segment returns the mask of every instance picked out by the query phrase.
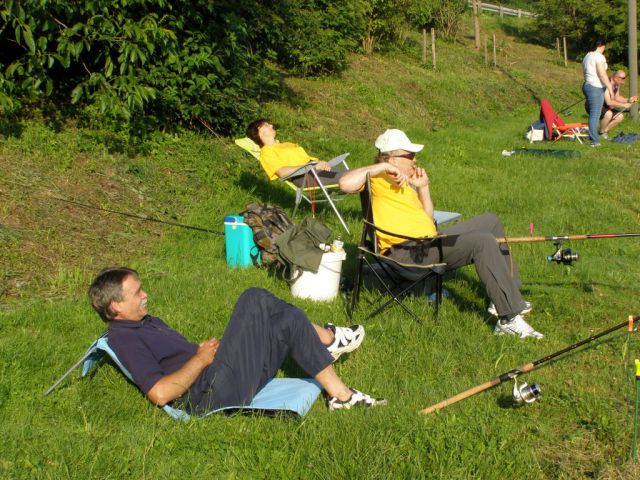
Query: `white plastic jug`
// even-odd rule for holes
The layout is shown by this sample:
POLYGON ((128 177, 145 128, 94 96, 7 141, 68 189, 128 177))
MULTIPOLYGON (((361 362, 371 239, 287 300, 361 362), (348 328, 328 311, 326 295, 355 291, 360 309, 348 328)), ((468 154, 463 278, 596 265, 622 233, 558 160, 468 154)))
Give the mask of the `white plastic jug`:
POLYGON ((324 301, 333 299, 338 295, 342 263, 346 258, 346 254, 344 251, 334 252, 330 251, 323 254, 317 274, 304 270, 300 273, 300 269, 294 269, 291 277, 296 279, 291 286, 292 296, 300 298, 306 298, 317 301, 324 301))

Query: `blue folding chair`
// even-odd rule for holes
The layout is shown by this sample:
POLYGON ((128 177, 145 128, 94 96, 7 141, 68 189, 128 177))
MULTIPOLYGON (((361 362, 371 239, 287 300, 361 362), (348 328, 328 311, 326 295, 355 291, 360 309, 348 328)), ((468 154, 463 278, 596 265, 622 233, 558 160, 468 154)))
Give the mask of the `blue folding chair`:
MULTIPOLYGON (((207 413, 200 418, 214 413, 226 411, 259 412, 267 414, 273 414, 281 411, 291 413, 301 417, 305 416, 322 390, 318 382, 310 378, 305 379, 295 378, 274 378, 267 383, 258 393, 249 405, 228 406, 207 413)), ((47 396, 54 389, 72 372, 82 364, 82 377, 86 376, 94 366, 107 354, 129 380, 133 381, 131 374, 123 365, 108 344, 107 334, 105 331, 89 348, 78 362, 77 362, 46 391, 47 396)), ((183 410, 172 407, 167 404, 161 408, 176 421, 186 421, 191 419, 191 415, 183 410)))

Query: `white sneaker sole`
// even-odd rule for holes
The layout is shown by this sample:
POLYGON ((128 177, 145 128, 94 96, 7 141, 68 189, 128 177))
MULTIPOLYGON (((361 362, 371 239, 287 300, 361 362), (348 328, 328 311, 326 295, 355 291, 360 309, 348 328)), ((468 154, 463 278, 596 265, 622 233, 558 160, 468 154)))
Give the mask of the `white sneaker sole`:
POLYGON ((357 349, 361 344, 364 339, 365 335, 365 331, 364 328, 358 338, 347 345, 342 347, 337 348, 334 350, 328 352, 334 357, 334 361, 338 360, 340 356, 346 353, 349 353, 357 349))

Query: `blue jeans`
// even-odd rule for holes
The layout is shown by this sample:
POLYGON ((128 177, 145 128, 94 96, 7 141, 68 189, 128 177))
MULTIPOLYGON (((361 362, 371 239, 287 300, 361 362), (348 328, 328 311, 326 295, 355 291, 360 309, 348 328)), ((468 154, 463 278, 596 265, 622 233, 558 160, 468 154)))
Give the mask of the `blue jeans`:
POLYGON ((589 118, 588 122, 589 128, 589 136, 591 143, 599 143, 599 124, 601 112, 603 106, 605 87, 596 87, 586 83, 584 83, 582 89, 587 102, 587 109, 589 113, 589 118))

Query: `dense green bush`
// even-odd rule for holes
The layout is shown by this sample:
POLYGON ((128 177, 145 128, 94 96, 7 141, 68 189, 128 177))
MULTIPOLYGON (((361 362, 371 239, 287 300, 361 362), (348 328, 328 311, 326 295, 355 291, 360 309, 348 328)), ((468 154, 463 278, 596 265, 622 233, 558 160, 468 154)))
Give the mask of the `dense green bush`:
POLYGON ((569 44, 572 57, 580 59, 589 51, 593 49, 593 45, 598 38, 603 38, 607 40, 607 58, 611 64, 618 62, 626 63, 628 39, 627 34, 627 0, 594 0, 587 2, 580 0, 538 0, 535 5, 536 11, 545 13, 536 18, 536 23, 538 35, 542 42, 548 45, 552 45, 557 37, 565 35, 572 40, 569 44))
POLYGON ((358 0, 304 0, 296 2, 297 8, 281 8, 288 2, 278 2, 280 10, 285 10, 281 15, 282 24, 280 40, 273 43, 272 48, 277 52, 278 60, 292 73, 298 75, 321 75, 339 72, 346 67, 348 53, 354 51, 358 46, 365 29, 366 2, 358 0))
POLYGON ((48 97, 56 102, 70 102, 79 107, 90 106, 105 119, 115 120, 135 132, 198 123, 225 134, 239 128, 258 111, 260 101, 280 95, 281 66, 296 74, 321 74, 337 72, 346 67, 346 54, 357 46, 364 24, 362 1, 311 0, 273 2, 273 6, 257 0, 232 1, 187 0, 30 0, 18 1, 8 0, 0 6, 0 62, 4 67, 0 73, 0 109, 5 112, 17 111, 26 104, 48 97))

